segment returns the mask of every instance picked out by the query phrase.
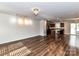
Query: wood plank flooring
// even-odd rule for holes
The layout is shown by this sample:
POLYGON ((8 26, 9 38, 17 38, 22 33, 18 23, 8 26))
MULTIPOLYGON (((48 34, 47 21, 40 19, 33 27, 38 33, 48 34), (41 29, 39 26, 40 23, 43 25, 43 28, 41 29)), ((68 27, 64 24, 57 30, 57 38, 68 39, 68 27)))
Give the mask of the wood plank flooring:
POLYGON ((50 36, 46 37, 38 36, 30 38, 17 41, 4 44, 1 44, 0 47, 0 56, 78 56, 79 54, 79 49, 78 48, 69 46, 69 38, 70 40, 69 36, 63 35, 65 36, 61 36, 60 38, 54 38, 50 36))

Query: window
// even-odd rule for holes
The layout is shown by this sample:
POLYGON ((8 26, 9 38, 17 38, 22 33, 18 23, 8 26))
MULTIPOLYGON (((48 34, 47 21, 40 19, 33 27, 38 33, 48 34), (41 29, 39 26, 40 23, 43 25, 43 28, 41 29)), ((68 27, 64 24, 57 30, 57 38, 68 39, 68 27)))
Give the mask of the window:
POLYGON ((72 34, 79 35, 79 23, 71 23, 70 26, 70 33, 72 34))

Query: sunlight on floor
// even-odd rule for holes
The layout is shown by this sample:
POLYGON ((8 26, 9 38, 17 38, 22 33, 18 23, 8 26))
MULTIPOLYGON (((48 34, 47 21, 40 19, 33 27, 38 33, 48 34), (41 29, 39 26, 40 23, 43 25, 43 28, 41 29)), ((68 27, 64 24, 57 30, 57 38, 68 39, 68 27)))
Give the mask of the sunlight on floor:
POLYGON ((70 39, 69 44, 71 47, 75 47, 79 48, 79 36, 77 35, 70 35, 70 39))

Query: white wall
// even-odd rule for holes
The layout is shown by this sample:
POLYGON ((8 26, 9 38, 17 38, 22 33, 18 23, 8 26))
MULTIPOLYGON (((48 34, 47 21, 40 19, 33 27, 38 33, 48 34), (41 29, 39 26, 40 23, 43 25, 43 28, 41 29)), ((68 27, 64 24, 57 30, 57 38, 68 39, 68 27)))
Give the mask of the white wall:
POLYGON ((64 22, 64 24, 65 34, 70 34, 70 23, 68 22, 64 22))
POLYGON ((40 23, 40 35, 42 36, 46 36, 46 20, 41 20, 40 23))
MULTIPOLYGON (((0 13, 0 44, 12 41, 16 41, 17 40, 26 38, 35 36, 40 35, 40 24, 39 20, 31 19, 30 18, 31 24, 25 24, 27 25, 20 23, 20 20, 18 24, 18 22, 19 16, 11 15, 0 13)), ((27 20, 29 20, 28 18, 27 20)), ((27 21, 27 23, 28 23, 28 22, 27 21)))

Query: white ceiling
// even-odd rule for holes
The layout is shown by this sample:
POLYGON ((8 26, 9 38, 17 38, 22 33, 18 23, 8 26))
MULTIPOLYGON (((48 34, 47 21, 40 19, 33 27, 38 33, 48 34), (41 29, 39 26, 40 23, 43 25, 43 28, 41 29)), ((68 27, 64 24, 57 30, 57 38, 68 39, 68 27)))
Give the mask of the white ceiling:
POLYGON ((43 18, 47 18, 56 19, 57 17, 66 19, 69 18, 79 17, 79 3, 77 2, 2 2, 4 3, 0 2, 0 12, 10 13, 13 14, 17 14, 31 17, 34 17, 33 13, 32 13, 31 9, 34 7, 36 7, 40 8, 41 11, 40 12, 38 16, 36 16, 35 17, 38 17, 40 20, 43 16, 43 18))

